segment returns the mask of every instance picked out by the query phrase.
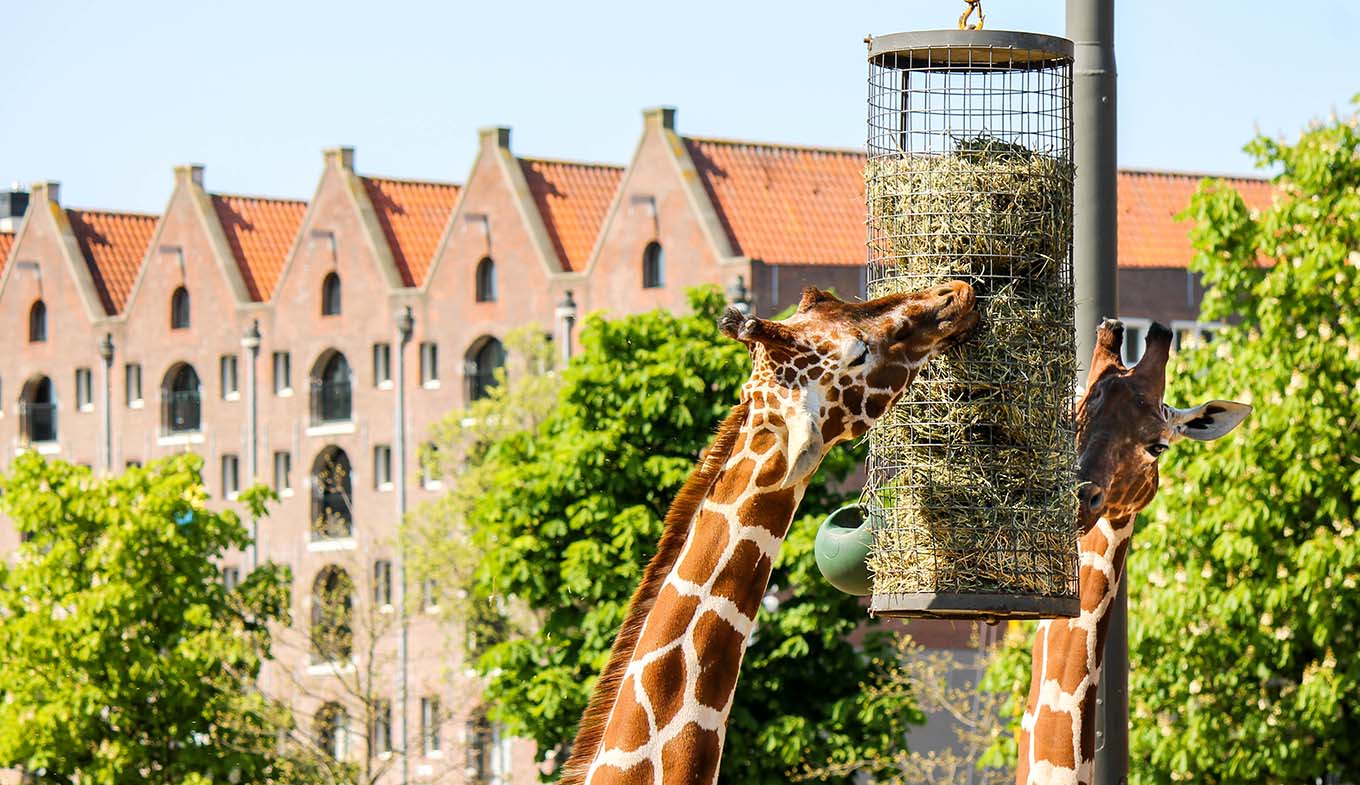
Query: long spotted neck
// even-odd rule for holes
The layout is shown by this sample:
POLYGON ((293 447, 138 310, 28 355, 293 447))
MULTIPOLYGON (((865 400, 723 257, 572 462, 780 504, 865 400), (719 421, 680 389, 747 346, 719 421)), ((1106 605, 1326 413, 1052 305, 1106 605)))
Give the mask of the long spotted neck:
MULTIPOLYGON (((743 655, 766 589, 773 564, 812 473, 787 486, 788 431, 779 415, 750 410, 725 457, 719 456, 717 442, 705 461, 722 461, 703 495, 690 506, 685 520, 668 520, 667 533, 636 597, 612 657, 628 657, 613 679, 608 667, 583 722, 576 749, 562 780, 563 784, 611 785, 627 783, 654 785, 711 785, 717 779, 727 720, 743 655), (651 604, 631 642, 627 631, 634 614, 646 609, 649 578, 659 578, 651 604), (666 543, 673 530, 686 532, 682 542, 666 543), (596 744, 591 721, 604 723, 596 744)), ((684 504, 683 492, 671 514, 684 504)))
POLYGON ((1019 737, 1018 785, 1090 784, 1093 775, 1096 696, 1114 599, 1122 579, 1136 515, 1109 520, 1101 518, 1080 541, 1080 616, 1072 619, 1050 619, 1040 622, 1033 650, 1032 679, 1019 737))

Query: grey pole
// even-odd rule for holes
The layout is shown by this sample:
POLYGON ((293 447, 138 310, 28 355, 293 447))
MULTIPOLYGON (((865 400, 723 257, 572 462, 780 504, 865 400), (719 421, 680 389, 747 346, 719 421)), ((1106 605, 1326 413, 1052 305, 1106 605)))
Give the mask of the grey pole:
POLYGON ((103 468, 106 473, 111 473, 113 469, 112 441, 111 400, 111 371, 114 353, 114 345, 111 335, 107 332, 98 345, 98 350, 103 362, 103 384, 102 399, 103 415, 102 419, 103 435, 103 468))
MULTIPOLYGON (((253 483, 259 480, 257 448, 257 405, 258 397, 256 375, 257 360, 260 348, 261 338, 258 326, 258 320, 254 320, 242 336, 241 343, 247 354, 247 366, 246 370, 248 403, 247 414, 247 449, 248 475, 253 483)), ((251 546, 249 552, 248 572, 252 571, 258 566, 259 556, 259 525, 257 520, 252 519, 251 528, 251 546)))
POLYGON ((567 290, 562 301, 555 307, 555 314, 560 325, 562 334, 561 361, 563 369, 567 366, 572 356, 572 332, 578 313, 578 308, 573 296, 572 290, 567 290))
MULTIPOLYGON (((1074 247, 1078 380, 1083 385, 1093 351, 1097 326, 1102 318, 1118 316, 1117 275, 1117 234, 1116 67, 1114 49, 1114 0, 1066 0, 1066 35, 1074 41, 1074 160, 1076 169, 1074 247)), ((1128 779, 1128 660, 1126 587, 1122 581, 1111 614, 1098 701, 1095 778, 1097 785, 1123 785, 1128 779)))
MULTIPOLYGON (((394 426, 395 484, 397 503, 398 527, 403 523, 407 508, 405 401, 405 347, 412 337, 414 320, 411 308, 407 306, 396 315, 396 323, 398 342, 395 373, 395 421, 394 426)), ((398 729, 401 759, 401 785, 409 783, 408 692, 409 645, 406 597, 407 578, 403 543, 399 535, 396 555, 397 567, 397 585, 395 589, 399 623, 398 656, 399 661, 398 680, 398 700, 399 706, 398 729)))

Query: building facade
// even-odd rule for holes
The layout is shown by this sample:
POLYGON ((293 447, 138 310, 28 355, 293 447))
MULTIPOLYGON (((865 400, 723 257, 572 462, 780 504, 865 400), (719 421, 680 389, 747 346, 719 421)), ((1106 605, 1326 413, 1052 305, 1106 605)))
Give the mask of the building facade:
MULTIPOLYGON (((568 352, 579 315, 684 308, 686 287, 714 283, 766 317, 797 301, 802 286, 814 284, 853 298, 864 293, 863 152, 682 136, 671 108, 646 109, 635 154, 625 166, 522 157, 512 151, 509 128, 481 130, 477 156, 463 185, 360 175, 352 148, 326 149, 316 189, 308 201, 212 193, 203 166, 176 167, 166 208, 157 216, 64 207, 57 183, 38 183, 1 201, 0 242, 0 472, 26 449, 110 472, 189 449, 203 456, 209 490, 226 506, 253 480, 271 484, 281 497, 249 552, 226 555, 223 580, 238 580, 266 558, 292 565, 295 629, 281 632, 279 661, 262 677, 269 690, 290 699, 337 755, 378 755, 392 762, 385 781, 411 781, 529 783, 537 777, 530 745, 501 737, 479 712, 476 684, 461 665, 458 635, 436 624, 434 587, 404 587, 394 537, 403 513, 441 494, 440 478, 422 476, 416 457, 433 424, 484 394, 506 356, 501 341, 512 327, 537 323, 568 352), (373 645, 325 652, 310 638, 339 593, 346 612, 369 619, 373 645), (404 590, 423 593, 409 618, 400 618, 404 590)), ((1141 353, 1141 327, 1156 318, 1188 337, 1213 328, 1194 322, 1201 290, 1186 268, 1191 256, 1186 226, 1175 222, 1199 178, 1128 170, 1120 174, 1120 295, 1130 329, 1129 359, 1141 353)), ((928 624, 919 633, 937 646, 962 646, 968 630, 928 624)), ((1268 183, 1232 181, 1254 205, 1269 202, 1268 183)), ((0 553, 11 553, 19 541, 12 526, 0 520, 0 553)))

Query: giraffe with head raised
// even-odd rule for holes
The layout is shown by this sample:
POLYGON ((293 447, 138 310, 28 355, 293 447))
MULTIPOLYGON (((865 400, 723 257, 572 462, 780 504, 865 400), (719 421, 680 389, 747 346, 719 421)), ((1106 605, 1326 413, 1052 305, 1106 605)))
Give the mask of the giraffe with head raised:
POLYGON ((647 567, 582 720, 561 780, 562 785, 710 785, 715 783, 740 666, 775 559, 810 480, 830 447, 863 434, 893 403, 932 354, 967 335, 978 321, 972 287, 955 282, 921 292, 892 295, 863 303, 847 303, 814 288, 805 289, 796 313, 781 322, 747 317, 730 308, 720 320, 721 331, 748 346, 753 368, 735 405, 671 507, 657 553, 647 567))
POLYGON ((1158 323, 1150 326, 1144 355, 1133 368, 1124 367, 1120 353, 1125 332, 1122 323, 1108 319, 1100 326, 1085 393, 1077 405, 1078 475, 1084 482, 1079 515, 1080 547, 1079 595, 1081 612, 1077 618, 1044 620, 1038 626, 1033 651, 1031 686, 1019 734, 1018 785, 1071 785, 1091 783, 1094 765, 1096 695, 1113 601, 1123 576, 1136 515, 1154 499, 1159 483, 1158 457, 1179 439, 1214 440, 1233 430, 1252 410, 1247 404, 1214 400, 1190 409, 1177 409, 1162 403, 1172 334, 1158 323))

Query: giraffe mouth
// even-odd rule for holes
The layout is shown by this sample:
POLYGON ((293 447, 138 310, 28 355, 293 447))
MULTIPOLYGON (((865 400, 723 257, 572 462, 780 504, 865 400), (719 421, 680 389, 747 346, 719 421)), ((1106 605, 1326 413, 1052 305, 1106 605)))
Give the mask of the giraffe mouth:
POLYGON ((966 342, 978 333, 981 322, 981 315, 975 310, 970 310, 952 319, 942 320, 939 324, 939 330, 946 335, 939 343, 939 349, 944 350, 953 348, 966 342))

